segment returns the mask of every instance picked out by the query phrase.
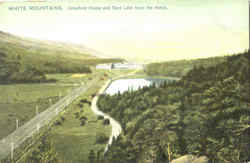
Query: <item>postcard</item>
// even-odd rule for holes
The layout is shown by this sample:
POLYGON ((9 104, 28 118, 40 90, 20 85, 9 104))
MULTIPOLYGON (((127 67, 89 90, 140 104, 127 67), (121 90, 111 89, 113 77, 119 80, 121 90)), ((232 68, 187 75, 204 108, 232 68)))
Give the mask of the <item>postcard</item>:
POLYGON ((249 17, 250 5, 248 0, 209 0, 99 0, 0 0, 0 163, 250 163, 250 84, 249 17))

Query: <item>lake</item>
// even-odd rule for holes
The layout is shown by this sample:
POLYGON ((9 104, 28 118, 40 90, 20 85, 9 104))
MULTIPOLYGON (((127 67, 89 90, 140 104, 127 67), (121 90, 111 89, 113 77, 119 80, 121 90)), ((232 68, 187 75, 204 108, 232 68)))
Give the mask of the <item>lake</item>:
POLYGON ((126 91, 131 90, 133 91, 138 90, 138 89, 143 87, 152 85, 154 82, 157 85, 164 82, 165 81, 173 81, 169 79, 165 79, 147 78, 134 78, 132 79, 119 79, 112 82, 105 91, 106 94, 113 95, 118 93, 118 92, 122 93, 126 91))

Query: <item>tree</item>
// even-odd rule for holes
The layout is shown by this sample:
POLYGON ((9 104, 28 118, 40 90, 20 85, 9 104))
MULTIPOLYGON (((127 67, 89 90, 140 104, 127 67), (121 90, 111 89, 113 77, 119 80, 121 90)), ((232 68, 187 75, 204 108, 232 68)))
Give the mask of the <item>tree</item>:
POLYGON ((101 133, 97 135, 96 138, 96 143, 101 144, 108 143, 106 142, 110 139, 103 133, 101 133))
POLYGON ((89 163, 95 163, 96 157, 94 150, 91 150, 88 157, 89 161, 89 163))
POLYGON ((104 149, 99 149, 101 150, 98 150, 96 158, 96 163, 103 163, 103 159, 104 159, 102 154, 103 154, 104 149))
POLYGON ((106 125, 110 125, 110 120, 108 119, 104 119, 103 124, 106 125))

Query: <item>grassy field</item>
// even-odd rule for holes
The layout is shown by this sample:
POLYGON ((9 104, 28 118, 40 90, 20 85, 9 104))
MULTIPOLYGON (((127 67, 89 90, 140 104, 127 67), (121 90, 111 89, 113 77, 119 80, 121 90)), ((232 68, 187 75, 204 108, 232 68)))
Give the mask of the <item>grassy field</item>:
POLYGON ((131 75, 124 77, 118 78, 121 79, 128 79, 143 78, 148 78, 163 79, 175 79, 173 80, 178 79, 180 78, 176 77, 166 76, 157 75, 153 75, 151 76, 144 73, 140 73, 142 74, 137 74, 131 75))
MULTIPOLYGON (((38 107, 38 111, 41 112, 48 108, 51 105, 56 102, 62 97, 68 93, 74 88, 84 83, 88 82, 91 78, 92 74, 83 74, 79 77, 71 77, 76 74, 54 74, 52 75, 48 75, 48 78, 53 78, 57 80, 57 82, 53 83, 29 84, 16 84, 0 85, 0 139, 6 136, 12 132, 16 129, 16 119, 20 120, 19 121, 19 126, 22 125, 36 115, 36 107, 38 107)), ((101 74, 101 72, 97 72, 93 74, 96 74, 101 74)))
POLYGON ((103 134, 109 137, 111 130, 111 126, 107 126, 103 125, 103 120, 98 120, 96 114, 95 116, 91 110, 90 105, 86 104, 81 109, 78 105, 81 99, 86 99, 91 102, 92 98, 91 95, 97 92, 109 77, 113 77, 119 75, 128 73, 132 71, 124 71, 114 70, 112 71, 98 71, 97 75, 99 75, 100 79, 96 84, 83 95, 73 102, 67 112, 63 115, 66 119, 62 126, 57 126, 51 133, 51 137, 56 149, 59 158, 61 162, 66 163, 77 163, 88 162, 88 157, 90 150, 98 151, 99 150, 104 149, 106 144, 96 144, 96 136, 102 134, 103 134), (84 126, 80 126, 80 120, 75 117, 75 112, 80 112, 81 115, 87 117, 87 122, 84 126))
MULTIPOLYGON (((47 84, 41 84, 41 87, 37 88, 35 83, 31 88, 29 84, 25 85, 27 90, 22 93, 21 95, 27 94, 27 92, 32 91, 28 94, 30 100, 36 101, 34 98, 36 97, 35 94, 39 94, 39 98, 56 95, 60 92, 64 92, 66 93, 75 86, 87 82, 92 79, 97 78, 99 79, 97 83, 93 86, 89 90, 76 100, 67 108, 66 112, 60 114, 59 119, 62 115, 65 119, 62 125, 58 125, 54 126, 52 131, 50 131, 49 136, 53 143, 59 159, 61 163, 73 163, 88 162, 88 157, 90 150, 98 151, 105 148, 106 144, 100 144, 96 143, 96 136, 102 134, 107 136, 105 137, 109 137, 111 130, 111 126, 107 125, 103 125, 103 120, 98 120, 96 115, 93 114, 89 104, 84 104, 82 108, 79 105, 81 99, 86 99, 91 102, 92 98, 92 95, 98 91, 108 78, 120 75, 129 73, 131 71, 123 71, 115 70, 111 71, 99 70, 91 74, 62 74, 48 75, 48 77, 56 78, 58 82, 47 84), (79 118, 76 118, 75 113, 79 112, 81 116, 87 117, 86 124, 81 127, 81 122, 79 118), (45 91, 44 87, 49 87, 45 91), (50 88, 55 88, 53 89, 48 89, 50 88)), ((20 115, 25 116, 23 115, 29 116, 30 112, 23 108, 18 110, 20 115)), ((25 162, 26 158, 31 154, 33 150, 30 150, 19 162, 25 162)), ((14 91, 22 85, 12 85, 13 89, 11 90, 14 91)), ((12 125, 13 130, 15 127, 15 120, 12 125)), ((23 95, 21 99, 27 100, 23 95)), ((35 114, 35 110, 33 107, 33 115, 35 114)), ((0 87, 0 88, 4 89, 4 86, 0 87)), ((10 91, 10 89, 6 89, 6 91, 10 91)), ((17 110, 17 109, 13 108, 13 110, 17 110)), ((3 96, 0 98, 4 98, 3 96)), ((10 114, 6 112, 6 114, 10 114)))
POLYGON ((90 150, 98 151, 103 148, 105 148, 105 144, 96 144, 96 136, 102 134, 106 135, 108 137, 111 131, 111 126, 106 126, 102 124, 103 122, 102 120, 98 120, 96 115, 93 114, 89 105, 85 103, 82 109, 77 105, 81 99, 86 99, 91 100, 90 95, 97 92, 98 88, 100 87, 103 82, 99 82, 96 86, 89 89, 87 93, 86 93, 77 100, 70 106, 69 111, 64 114, 65 119, 66 119, 62 126, 57 126, 51 133, 51 138, 55 146, 55 148, 58 154, 58 158, 65 163, 77 163, 88 162, 88 155, 90 150), (75 112, 79 112, 81 116, 87 117, 87 123, 83 126, 80 125, 80 120, 75 117, 75 112))
POLYGON ((35 84, 15 84, 13 85, 0 85, 0 93, 1 91, 0 98, 0 139, 6 136, 12 132, 16 129, 16 119, 20 120, 19 121, 19 126, 22 125, 36 115, 36 107, 38 107, 38 112, 42 112, 52 104, 59 100, 59 92, 63 96, 74 87, 68 86, 35 84))

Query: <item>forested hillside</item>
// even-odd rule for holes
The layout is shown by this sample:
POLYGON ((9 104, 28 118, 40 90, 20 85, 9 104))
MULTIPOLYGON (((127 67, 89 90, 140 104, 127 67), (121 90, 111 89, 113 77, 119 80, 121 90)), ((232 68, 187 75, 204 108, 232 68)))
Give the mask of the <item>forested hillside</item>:
POLYGON ((209 58, 200 59, 186 60, 172 61, 157 63, 153 63, 149 64, 146 66, 145 71, 148 75, 161 75, 175 77, 181 77, 187 74, 187 72, 188 72, 195 67, 198 67, 202 65, 202 66, 207 67, 214 65, 215 65, 224 61, 225 61, 225 57, 213 57, 209 58))
POLYGON ((6 33, 0 31, 0 83, 21 82, 39 82, 46 81, 45 74, 54 73, 91 73, 90 67, 100 63, 104 63, 117 62, 122 61, 119 59, 104 59, 98 58, 88 53, 88 50, 78 46, 65 43, 61 43, 46 41, 40 41, 23 38, 6 33))
POLYGON ((190 71, 178 82, 165 83, 158 87, 154 86, 146 87, 134 92, 128 92, 111 96, 102 94, 98 102, 99 108, 112 116, 122 124, 123 132, 109 149, 104 158, 99 158, 94 162, 119 163, 165 163, 186 154, 191 154, 199 156, 206 156, 214 163, 242 163, 250 160, 250 59, 249 51, 241 54, 226 57, 224 62, 216 65, 205 67, 201 66, 195 67, 190 71))

